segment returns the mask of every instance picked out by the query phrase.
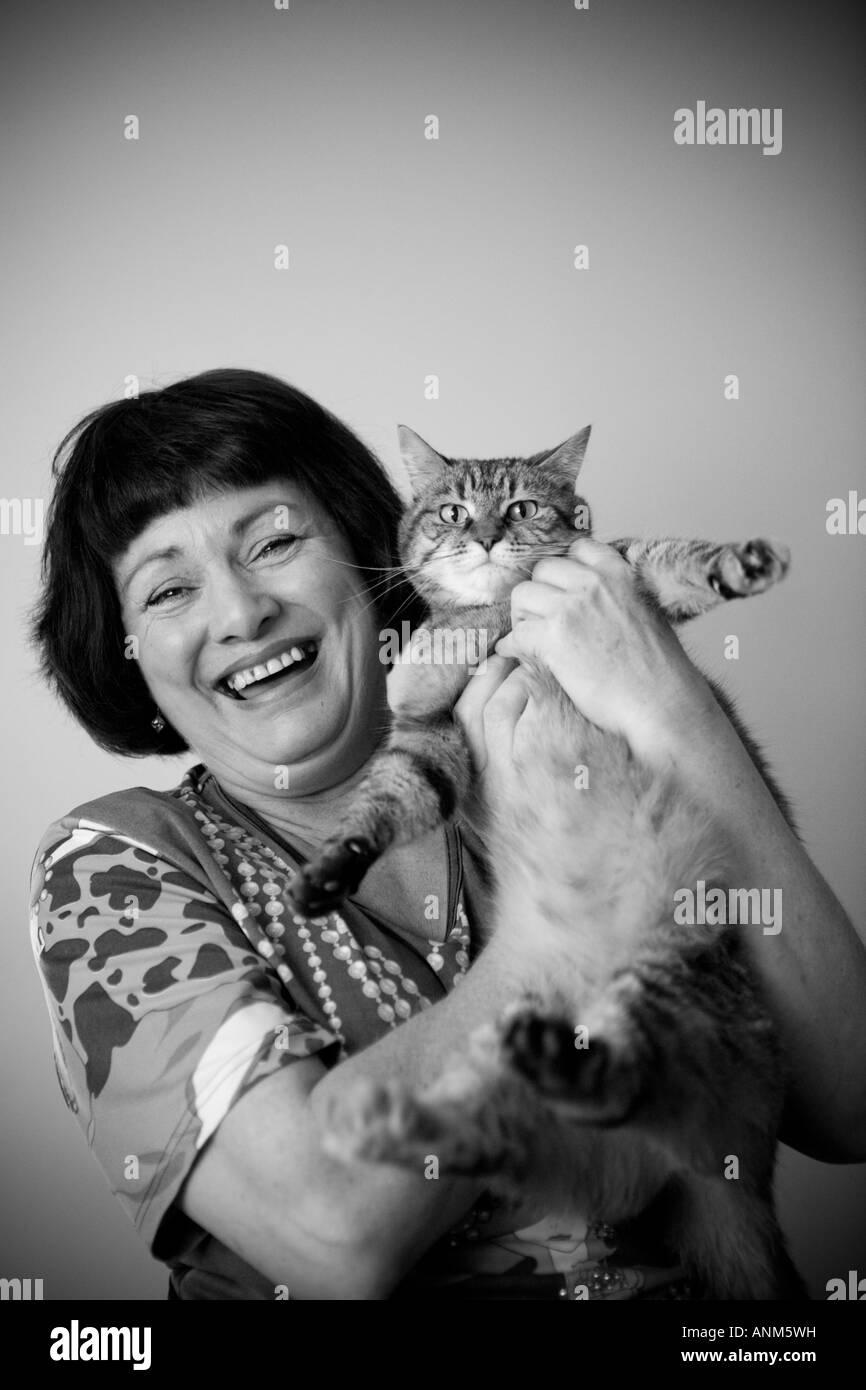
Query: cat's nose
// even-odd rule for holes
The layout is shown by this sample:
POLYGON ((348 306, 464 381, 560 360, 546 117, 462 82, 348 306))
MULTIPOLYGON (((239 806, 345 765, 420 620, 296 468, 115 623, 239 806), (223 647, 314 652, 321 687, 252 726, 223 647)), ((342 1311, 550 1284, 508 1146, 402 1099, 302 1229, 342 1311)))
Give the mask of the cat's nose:
POLYGON ((500 537, 496 534, 492 535, 480 535, 476 537, 479 543, 489 552, 500 537))

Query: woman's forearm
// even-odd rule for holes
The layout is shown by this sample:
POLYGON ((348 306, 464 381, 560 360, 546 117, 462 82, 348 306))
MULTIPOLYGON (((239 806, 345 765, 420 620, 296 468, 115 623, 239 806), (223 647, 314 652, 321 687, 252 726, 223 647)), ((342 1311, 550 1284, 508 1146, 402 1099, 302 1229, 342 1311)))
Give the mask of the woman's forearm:
POLYGON ((777 922, 739 926, 757 966, 789 1060, 791 1077, 782 1138, 804 1152, 827 1161, 858 1161, 866 1158, 866 949, 847 915, 789 827, 736 732, 703 679, 673 713, 659 744, 673 759, 685 786, 697 800, 710 805, 731 839, 737 858, 734 887, 777 890, 777 922))
POLYGON ((358 1077, 398 1082, 410 1088, 423 1088, 439 1075, 447 1064, 464 1054, 470 1036, 484 1021, 498 1019, 504 1008, 520 994, 520 981, 513 972, 505 953, 500 951, 494 936, 467 973, 446 997, 331 1070, 315 1089, 317 1106, 328 1104, 343 1088, 353 1085, 358 1077))
MULTIPOLYGON (((182 1210, 275 1283, 289 1285, 293 1298, 385 1299, 428 1249, 467 1213, 486 1187, 483 1179, 448 1176, 430 1182, 420 1163, 416 1170, 336 1159, 322 1149, 322 1132, 332 1105, 351 1104, 358 1080, 382 1084, 398 1080, 418 1091, 441 1071, 444 1061, 463 1052, 469 1035, 484 1018, 496 1016, 514 989, 493 947, 484 951, 462 981, 445 999, 326 1072, 317 1057, 303 1059, 263 1080, 234 1105, 196 1163, 181 1195, 182 1210)), ((533 1208, 524 1219, 515 1224, 528 1224, 542 1213, 533 1208)))

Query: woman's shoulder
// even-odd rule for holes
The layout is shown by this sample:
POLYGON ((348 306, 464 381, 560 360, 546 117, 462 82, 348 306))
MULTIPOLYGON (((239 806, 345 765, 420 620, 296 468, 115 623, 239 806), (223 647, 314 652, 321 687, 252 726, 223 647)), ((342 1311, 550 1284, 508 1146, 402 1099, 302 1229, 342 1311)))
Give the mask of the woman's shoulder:
POLYGON ((123 853, 131 847, 156 858, 189 864, 191 860, 200 863, 206 847, 201 832, 199 818, 198 786, 203 769, 197 766, 189 769, 175 787, 162 791, 142 786, 129 787, 81 803, 52 821, 41 836, 34 858, 34 868, 48 859, 56 860, 99 843, 100 854, 123 853))

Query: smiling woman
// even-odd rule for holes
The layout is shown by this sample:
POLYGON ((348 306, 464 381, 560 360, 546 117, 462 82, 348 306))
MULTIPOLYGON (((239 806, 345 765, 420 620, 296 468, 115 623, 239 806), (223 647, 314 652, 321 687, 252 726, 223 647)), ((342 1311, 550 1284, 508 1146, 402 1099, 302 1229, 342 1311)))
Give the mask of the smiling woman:
MULTIPOLYGON (((456 823, 384 858, 341 912, 308 923, 290 907, 291 879, 332 830, 386 732, 388 720, 379 630, 417 621, 420 603, 395 566, 400 500, 377 461, 343 425, 292 387, 256 372, 214 371, 91 413, 60 444, 44 561, 44 589, 33 624, 45 675, 94 739, 109 750, 132 755, 194 750, 201 760, 170 794, 135 788, 80 806, 47 829, 37 855, 32 884, 32 937, 51 1020, 61 1088, 112 1188, 154 1253, 170 1266, 173 1294, 184 1299, 367 1298, 454 1281, 477 1288, 473 1234, 444 1238, 482 1195, 478 1182, 343 1166, 321 1152, 317 1089, 357 1055, 367 1076, 423 1068, 439 1047, 446 1052, 505 997, 490 954, 468 970, 487 899, 478 844, 473 858, 456 823), (462 1006, 442 1012, 463 975, 462 1006), (434 1246, 421 1274, 409 1274, 434 1246)), ((486 1249, 484 1272, 524 1269, 532 1245, 513 1237, 486 1249)), ((534 1293, 553 1297, 564 1285, 542 1244, 534 1293)), ((575 1246, 591 1259, 604 1246, 585 1231, 575 1246)), ((492 695, 513 663, 498 662, 484 689, 492 695)), ((513 1213, 486 1228, 508 1234, 513 1213)))
MULTIPOLYGON (((31 890, 31 939, 49 1010, 60 1086, 113 1190, 154 1254, 170 1267, 172 1296, 193 1300, 430 1298, 686 1297, 678 1271, 636 1237, 529 1206, 520 1198, 495 1206, 479 1179, 338 1161, 322 1149, 322 1118, 354 1089, 396 1079, 415 1089, 431 1078, 521 991, 511 956, 492 932, 484 848, 460 813, 439 829, 384 854, 341 908, 313 918, 297 914, 292 881, 339 826, 389 727, 380 633, 420 619, 420 604, 395 561, 401 501, 376 459, 339 421, 294 388, 259 372, 216 370, 93 412, 59 446, 34 635, 47 679, 99 745, 125 755, 194 751, 199 760, 170 793, 137 787, 81 805, 48 828, 37 851, 31 890)), ((838 1056, 864 1056, 858 1005, 864 958, 840 907, 780 818, 734 731, 675 643, 657 638, 630 586, 596 582, 586 603, 586 566, 565 560, 565 586, 531 578, 538 652, 574 701, 602 723, 611 709, 635 711, 623 735, 655 741, 696 793, 709 787, 718 813, 741 837, 747 881, 767 881, 768 865, 795 908, 779 949, 758 963, 794 1061, 788 1125, 802 1147, 843 1159, 863 1149, 862 1101, 855 1085, 838 1082, 838 1056)), ((528 692, 513 658, 489 656, 455 706, 483 796, 512 794, 528 692)))

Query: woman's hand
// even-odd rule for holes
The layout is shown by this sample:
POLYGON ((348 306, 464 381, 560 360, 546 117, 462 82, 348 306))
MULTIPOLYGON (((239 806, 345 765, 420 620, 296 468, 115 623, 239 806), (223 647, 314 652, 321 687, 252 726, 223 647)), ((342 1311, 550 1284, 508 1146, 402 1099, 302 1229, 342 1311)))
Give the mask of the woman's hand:
POLYGON ((461 811, 472 827, 484 838, 484 807, 507 802, 520 794, 524 759, 531 757, 540 734, 533 722, 539 707, 530 695, 531 682, 527 673, 516 660, 493 654, 472 675, 452 711, 463 732, 471 754, 473 769, 473 787, 471 800, 462 806, 461 811))
POLYGON ((535 565, 531 579, 518 584, 512 592, 512 630, 496 644, 497 655, 535 660, 550 671, 582 714, 597 726, 625 737, 636 751, 653 758, 666 749, 696 717, 705 718, 715 701, 704 679, 688 659, 672 629, 639 594, 631 567, 613 548, 582 537, 573 543, 568 557, 544 558, 535 565))

